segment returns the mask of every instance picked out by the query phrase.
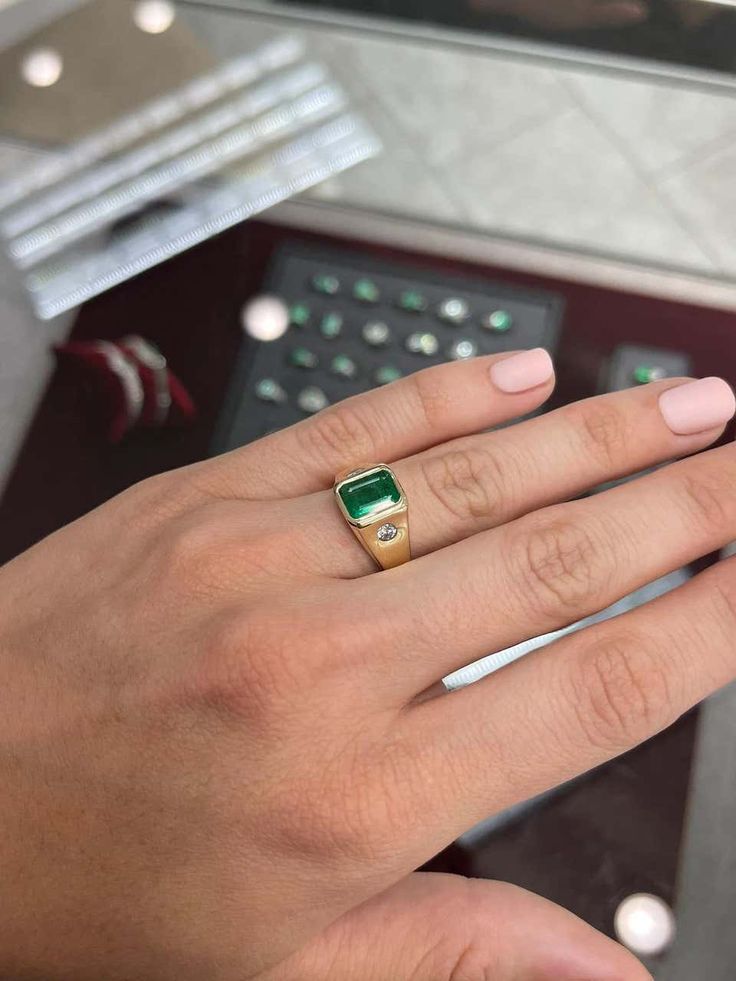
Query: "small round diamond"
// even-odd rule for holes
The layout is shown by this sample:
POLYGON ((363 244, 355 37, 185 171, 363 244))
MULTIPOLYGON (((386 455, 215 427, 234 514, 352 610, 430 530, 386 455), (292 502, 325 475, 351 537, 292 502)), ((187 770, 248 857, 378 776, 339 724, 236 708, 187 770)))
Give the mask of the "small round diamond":
POLYGON ((391 542, 398 536, 398 529, 394 524, 386 523, 379 527, 376 534, 379 541, 384 542, 391 542))
POLYGON ((464 299, 456 297, 452 297, 445 300, 440 306, 438 310, 439 318, 451 324, 459 324, 468 319, 469 313, 469 305, 464 299))
POLYGON ((412 353, 428 356, 434 356, 437 352, 439 348, 439 343, 435 335, 428 332, 416 332, 407 337, 405 344, 407 350, 412 353))
POLYGON ((454 360, 462 360, 475 357, 477 353, 477 346, 472 340, 466 339, 462 339, 453 344, 449 351, 450 358, 454 360))
POLYGON ((317 413, 326 407, 329 403, 328 399, 324 392, 319 388, 310 386, 304 389, 299 393, 297 401, 299 406, 302 411, 311 414, 317 413))
POLYGON ((388 343, 391 337, 391 331, 388 325, 383 322, 374 321, 366 323, 362 330, 362 336, 365 342, 371 346, 382 346, 388 343))

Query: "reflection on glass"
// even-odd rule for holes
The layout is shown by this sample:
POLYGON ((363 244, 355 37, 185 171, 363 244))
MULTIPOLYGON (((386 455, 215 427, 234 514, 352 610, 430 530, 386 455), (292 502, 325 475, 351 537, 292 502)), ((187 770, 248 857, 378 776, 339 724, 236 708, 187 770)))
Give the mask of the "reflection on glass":
POLYGON ((62 75, 63 63, 60 53, 53 48, 37 48, 30 51, 24 58, 21 64, 21 74, 24 80, 31 86, 42 88, 54 85, 62 75))
POLYGON ((727 71, 736 71, 736 0, 286 0, 305 7, 326 7, 334 9, 469 28, 490 35, 506 35, 548 40, 558 43, 727 71))

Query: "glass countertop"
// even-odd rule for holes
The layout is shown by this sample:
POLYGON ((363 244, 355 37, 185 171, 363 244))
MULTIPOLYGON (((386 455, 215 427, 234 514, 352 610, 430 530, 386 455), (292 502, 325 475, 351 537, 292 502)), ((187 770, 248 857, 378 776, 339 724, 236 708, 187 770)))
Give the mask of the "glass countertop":
POLYGON ((399 0, 286 0, 306 9, 322 8, 469 29, 485 36, 525 38, 567 45, 573 48, 631 56, 678 65, 693 66, 730 73, 736 72, 736 4, 731 0, 399 0))
POLYGON ((731 288, 736 284, 736 85, 729 71, 736 65, 736 4, 686 0, 506 0, 315 0, 311 3, 184 0, 174 6, 169 0, 56 0, 53 4, 17 0, 0 18, 27 9, 45 7, 46 19, 0 55, 0 178, 23 173, 38 160, 61 151, 166 93, 215 71, 220 78, 229 63, 288 36, 303 43, 306 61, 325 66, 357 115, 378 138, 383 152, 356 155, 362 162, 295 189, 313 208, 360 210, 364 215, 419 221, 429 228, 451 228, 496 241, 624 265, 731 288), (53 84, 30 84, 27 71, 52 72, 61 68, 53 84), (39 51, 60 54, 60 63, 32 61, 39 51), (48 21, 50 8, 58 9, 60 20, 48 21))

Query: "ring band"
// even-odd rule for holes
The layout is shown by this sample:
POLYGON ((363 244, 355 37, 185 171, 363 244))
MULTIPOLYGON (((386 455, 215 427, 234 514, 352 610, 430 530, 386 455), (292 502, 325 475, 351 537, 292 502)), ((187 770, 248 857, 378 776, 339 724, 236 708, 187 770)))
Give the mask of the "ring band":
POLYGON ((387 465, 378 465, 371 468, 353 471, 336 479, 334 491, 340 511, 355 535, 380 568, 386 570, 408 562, 411 557, 408 516, 408 504, 405 493, 393 471, 387 465))

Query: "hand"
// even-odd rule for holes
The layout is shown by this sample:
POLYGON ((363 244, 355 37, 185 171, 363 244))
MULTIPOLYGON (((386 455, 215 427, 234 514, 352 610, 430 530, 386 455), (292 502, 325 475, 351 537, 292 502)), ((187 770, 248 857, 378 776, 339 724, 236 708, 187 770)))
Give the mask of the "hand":
POLYGON ((557 30, 573 30, 589 28, 603 28, 633 25, 647 19, 649 12, 649 0, 550 0, 485 0, 469 0, 471 8, 482 13, 496 13, 514 16, 523 22, 546 29, 557 30))
POLYGON ((405 981, 539 978, 635 981, 648 975, 625 951, 553 905, 505 885, 410 874, 460 833, 490 814, 601 763, 652 735, 735 674, 736 565, 726 561, 648 607, 583 631, 461 692, 431 699, 417 697, 463 663, 584 616, 736 537, 736 453, 728 445, 591 498, 562 503, 607 480, 699 450, 717 438, 735 403, 726 383, 669 381, 576 404, 492 433, 472 435, 537 408, 553 390, 552 368, 545 352, 439 366, 334 408, 229 455, 147 481, 50 537, 0 570, 0 890, 0 977, 52 981, 405 981), (415 559, 391 572, 376 573, 338 513, 330 488, 334 472, 380 461, 392 461, 409 497, 415 559))

